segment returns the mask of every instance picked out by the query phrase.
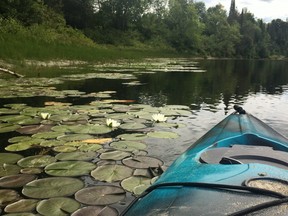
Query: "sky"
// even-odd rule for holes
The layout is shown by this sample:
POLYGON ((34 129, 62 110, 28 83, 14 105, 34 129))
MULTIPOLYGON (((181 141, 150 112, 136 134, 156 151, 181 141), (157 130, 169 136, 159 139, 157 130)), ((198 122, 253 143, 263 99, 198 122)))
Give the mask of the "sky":
MULTIPOLYGON (((288 1, 286 0, 235 0, 237 9, 240 13, 242 10, 242 8, 247 8, 250 13, 254 14, 255 18, 263 19, 266 22, 270 22, 271 20, 279 18, 285 21, 288 17, 288 1)), ((196 0, 193 2, 204 2, 207 8, 214 6, 220 3, 224 6, 228 13, 230 8, 231 0, 196 0)))

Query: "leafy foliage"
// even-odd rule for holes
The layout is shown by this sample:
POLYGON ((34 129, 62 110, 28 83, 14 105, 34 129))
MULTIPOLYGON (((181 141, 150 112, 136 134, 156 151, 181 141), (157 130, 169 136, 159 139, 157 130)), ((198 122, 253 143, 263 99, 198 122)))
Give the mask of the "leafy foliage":
MULTIPOLYGON (((267 24, 260 20, 255 19, 254 15, 245 9, 239 14, 235 0, 231 1, 229 16, 221 4, 207 9, 204 3, 184 0, 171 0, 167 1, 163 0, 133 0, 129 1, 111 0, 69 0, 65 1, 45 0, 28 0, 24 4, 17 0, 3 0, 0 4, 0 30, 1 36, 0 40, 10 44, 9 49, 16 48, 25 44, 39 42, 51 45, 68 44, 74 44, 95 47, 94 42, 98 43, 139 47, 159 47, 172 48, 177 51, 199 55, 223 57, 263 58, 272 55, 287 56, 287 32, 288 26, 287 22, 277 19, 267 24), (12 48, 10 42, 14 40, 12 48)), ((3 50, 7 49, 4 44, 3 50)))

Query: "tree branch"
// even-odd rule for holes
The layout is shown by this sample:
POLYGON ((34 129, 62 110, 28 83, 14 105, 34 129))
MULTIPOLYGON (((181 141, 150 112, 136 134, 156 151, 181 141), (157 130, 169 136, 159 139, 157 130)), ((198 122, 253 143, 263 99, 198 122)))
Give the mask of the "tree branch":
POLYGON ((19 78, 25 77, 22 75, 17 73, 4 68, 1 68, 0 66, 0 72, 8 73, 19 78))

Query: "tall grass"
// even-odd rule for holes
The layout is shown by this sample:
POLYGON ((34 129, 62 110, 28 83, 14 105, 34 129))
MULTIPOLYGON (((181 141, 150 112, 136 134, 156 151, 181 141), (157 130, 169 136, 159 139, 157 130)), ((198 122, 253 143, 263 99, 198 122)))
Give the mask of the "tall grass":
POLYGON ((54 26, 34 25, 29 27, 25 27, 18 22, 12 19, 5 20, 0 18, 0 59, 9 60, 22 60, 26 59, 41 60, 55 60, 59 59, 72 60, 97 61, 107 61, 122 58, 138 58, 160 56, 175 55, 174 50, 164 49, 159 49, 127 47, 120 47, 99 45, 95 44, 92 40, 84 36, 81 32, 66 26, 54 26))

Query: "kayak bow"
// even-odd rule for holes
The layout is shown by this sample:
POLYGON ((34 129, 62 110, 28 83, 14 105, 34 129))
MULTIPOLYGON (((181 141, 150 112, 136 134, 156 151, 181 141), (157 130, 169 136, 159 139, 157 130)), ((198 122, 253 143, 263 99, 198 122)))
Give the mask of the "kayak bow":
POLYGON ((209 131, 178 158, 173 163, 152 186, 145 191, 140 197, 136 198, 126 210, 121 214, 126 216, 151 215, 214 215, 246 215, 250 213, 264 215, 279 215, 288 214, 288 209, 287 205, 288 199, 288 139, 283 136, 252 115, 245 112, 241 107, 235 106, 236 112, 231 114, 209 131))

